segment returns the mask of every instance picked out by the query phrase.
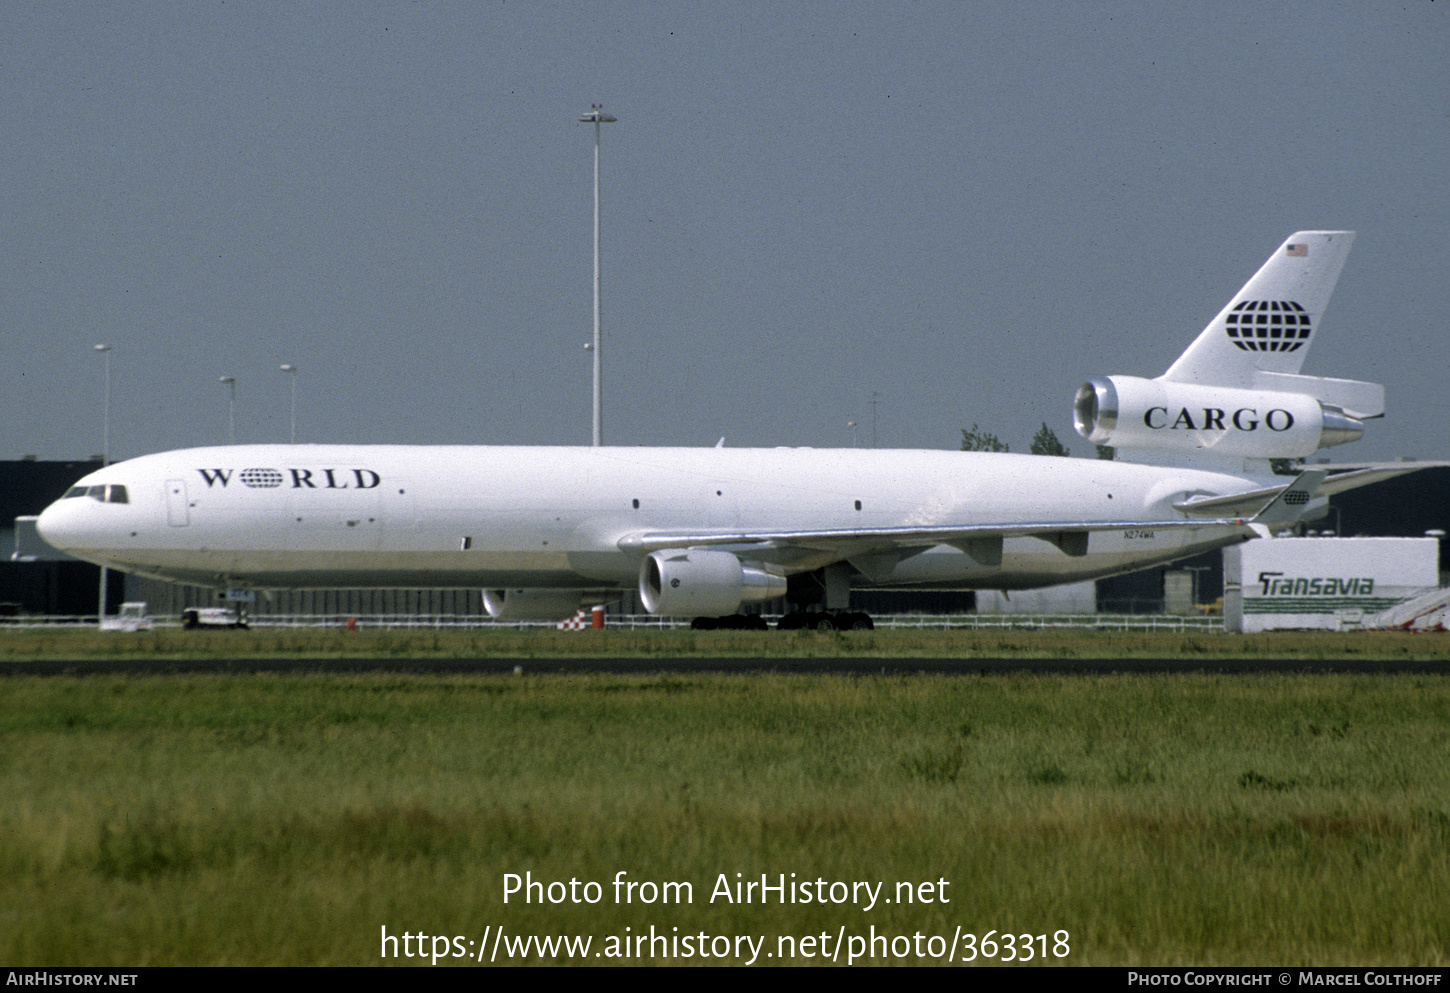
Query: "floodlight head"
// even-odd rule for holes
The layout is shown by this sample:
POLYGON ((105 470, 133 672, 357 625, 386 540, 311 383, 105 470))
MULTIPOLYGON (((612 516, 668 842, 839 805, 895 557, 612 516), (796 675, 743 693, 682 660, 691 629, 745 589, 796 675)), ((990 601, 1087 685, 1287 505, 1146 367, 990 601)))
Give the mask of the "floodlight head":
POLYGON ((610 114, 605 112, 602 105, 591 105, 591 110, 580 116, 580 121, 587 123, 608 123, 617 122, 617 118, 610 114))

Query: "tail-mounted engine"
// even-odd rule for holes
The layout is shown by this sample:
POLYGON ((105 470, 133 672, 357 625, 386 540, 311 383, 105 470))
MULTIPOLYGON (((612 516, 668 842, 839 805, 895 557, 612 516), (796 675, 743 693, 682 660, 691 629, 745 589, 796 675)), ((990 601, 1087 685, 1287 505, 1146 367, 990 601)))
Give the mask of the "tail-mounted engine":
MULTIPOLYGON (((1120 376, 1094 378, 1079 388, 1074 403, 1074 422, 1079 435, 1096 444, 1122 448, 1167 451, 1211 451, 1216 454, 1254 458, 1304 458, 1319 449, 1358 440, 1364 431, 1363 422, 1339 407, 1303 393, 1242 389, 1120 376)), ((1307 380, 1311 377, 1283 377, 1307 380)))

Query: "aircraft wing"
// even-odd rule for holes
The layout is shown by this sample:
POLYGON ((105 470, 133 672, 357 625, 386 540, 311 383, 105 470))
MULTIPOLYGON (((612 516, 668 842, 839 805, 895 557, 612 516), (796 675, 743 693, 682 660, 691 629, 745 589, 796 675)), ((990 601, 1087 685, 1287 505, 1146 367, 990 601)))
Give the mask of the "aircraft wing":
POLYGON ((945 543, 982 558, 1000 556, 1000 538, 1030 536, 1055 544, 1069 555, 1086 555, 1088 533, 1121 530, 1231 530, 1254 533, 1247 519, 1227 518, 1153 521, 1059 521, 1000 524, 912 526, 839 529, 762 531, 641 532, 625 536, 617 544, 622 550, 648 552, 671 548, 718 546, 742 556, 789 560, 794 552, 815 553, 828 552, 840 559, 889 552, 912 553, 945 543))
POLYGON ((665 549, 713 546, 747 557, 787 560, 795 553, 831 553, 839 558, 854 558, 890 552, 911 554, 934 545, 947 544, 979 557, 1001 557, 1001 538, 1030 536, 1052 543, 1070 555, 1086 555, 1089 533, 1123 530, 1227 531, 1259 536, 1296 523, 1328 474, 1328 469, 1306 469, 1286 485, 1220 499, 1247 502, 1257 510, 1253 516, 1156 520, 1080 521, 1053 521, 959 525, 951 524, 838 529, 671 532, 636 532, 618 540, 620 549, 647 553, 665 549))

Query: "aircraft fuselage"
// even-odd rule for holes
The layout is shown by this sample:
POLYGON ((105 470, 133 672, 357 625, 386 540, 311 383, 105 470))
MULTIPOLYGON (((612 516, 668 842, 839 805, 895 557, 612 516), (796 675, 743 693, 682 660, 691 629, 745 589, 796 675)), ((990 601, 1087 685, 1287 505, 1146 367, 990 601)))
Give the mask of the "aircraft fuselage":
MULTIPOLYGON (((1171 505, 1188 495, 1234 493, 1249 484, 1246 476, 1093 460, 946 451, 791 449, 258 445, 188 449, 141 457, 95 471, 42 514, 38 527, 48 542, 76 556, 120 569, 182 582, 216 586, 473 588, 495 586, 613 590, 634 586, 644 553, 629 546, 629 536, 679 530, 723 532, 835 528, 852 531, 978 522, 1007 525, 1037 521, 1161 521, 1185 517, 1171 505)), ((1007 537, 996 562, 941 544, 881 563, 864 554, 852 585, 930 588, 1025 588, 1101 576, 1187 555, 1244 538, 1126 527, 1091 533, 1086 548, 1070 552, 1038 537, 1007 537)), ((841 559, 840 551, 802 547, 772 563, 782 573, 809 571, 841 559)))

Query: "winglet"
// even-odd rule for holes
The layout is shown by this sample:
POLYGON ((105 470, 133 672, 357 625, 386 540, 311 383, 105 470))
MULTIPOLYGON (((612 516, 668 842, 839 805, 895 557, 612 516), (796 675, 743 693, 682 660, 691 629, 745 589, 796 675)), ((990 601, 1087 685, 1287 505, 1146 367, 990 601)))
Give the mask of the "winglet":
POLYGON ((1317 468, 1304 470, 1272 500, 1268 503, 1248 522, 1250 526, 1260 525, 1272 530, 1289 526, 1298 522, 1321 484, 1328 475, 1329 469, 1317 468))

